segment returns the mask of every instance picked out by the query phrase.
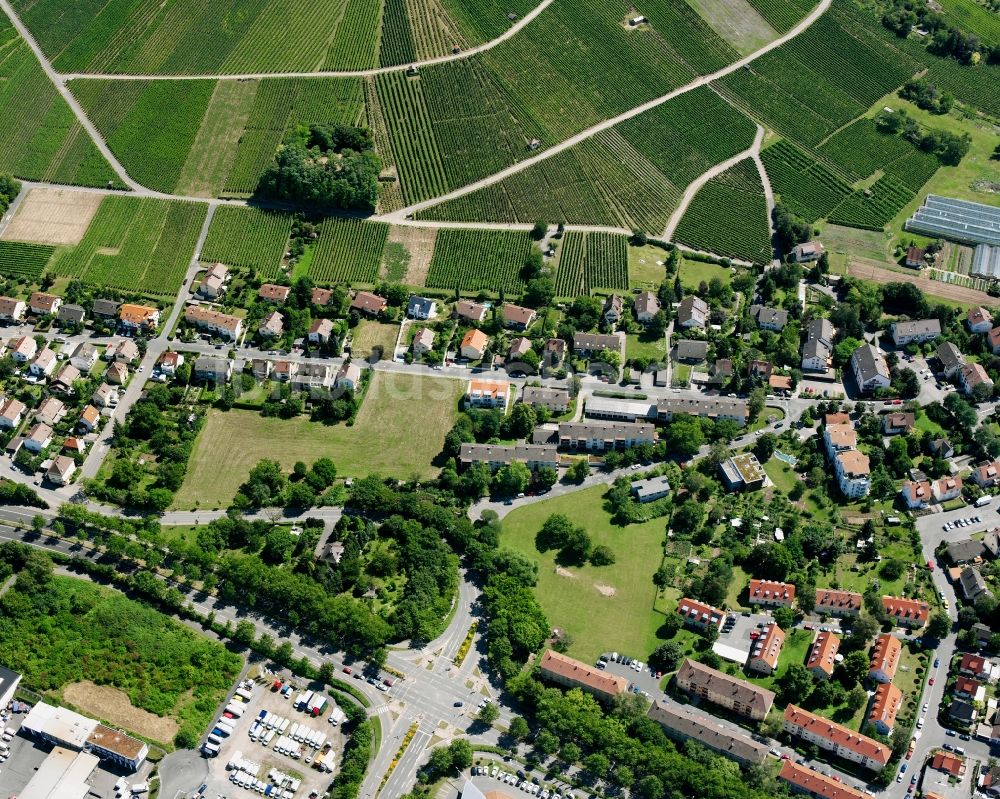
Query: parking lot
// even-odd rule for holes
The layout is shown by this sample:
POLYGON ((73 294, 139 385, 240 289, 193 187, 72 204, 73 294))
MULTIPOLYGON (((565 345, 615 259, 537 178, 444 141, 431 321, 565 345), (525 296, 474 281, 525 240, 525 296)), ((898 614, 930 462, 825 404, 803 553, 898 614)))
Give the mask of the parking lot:
MULTIPOLYGON (((513 796, 521 793, 546 799, 581 799, 587 795, 580 791, 570 791, 566 784, 548 782, 538 775, 532 773, 516 762, 507 763, 487 762, 481 766, 474 766, 471 770, 471 774, 465 774, 478 789, 488 796, 513 796)), ((462 780, 457 781, 460 785, 462 780)))
MULTIPOLYGON (((294 707, 296 699, 310 692, 304 681, 294 680, 283 684, 283 690, 273 690, 273 677, 253 683, 243 716, 224 720, 233 729, 229 735, 215 735, 202 741, 216 741, 219 748, 218 754, 209 760, 209 772, 203 793, 209 799, 221 796, 231 799, 260 795, 253 785, 284 784, 286 792, 293 787, 296 799, 324 794, 332 780, 333 772, 320 770, 320 761, 328 762, 334 770, 339 766, 345 742, 340 726, 345 717, 331 700, 324 695, 325 704, 317 716, 294 707), (268 724, 260 722, 262 712, 268 724), (336 723, 329 722, 332 714, 336 723)), ((196 793, 199 786, 193 785, 185 790, 196 793)))
POLYGON ((923 541, 932 543, 934 549, 940 541, 952 542, 972 537, 980 537, 983 533, 1000 525, 1000 516, 998 512, 1000 501, 995 497, 990 504, 977 508, 970 504, 954 510, 927 514, 916 519, 915 525, 923 541), (955 521, 979 516, 981 521, 968 526, 955 526, 955 521), (952 529, 944 529, 950 523, 952 529))

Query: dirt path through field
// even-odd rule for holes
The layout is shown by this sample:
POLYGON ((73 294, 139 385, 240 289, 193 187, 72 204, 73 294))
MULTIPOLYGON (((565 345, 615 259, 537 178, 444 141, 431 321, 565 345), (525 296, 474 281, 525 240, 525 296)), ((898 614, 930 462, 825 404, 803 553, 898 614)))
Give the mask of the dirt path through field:
POLYGON ((63 692, 63 696, 67 702, 77 707, 81 711, 99 719, 103 719, 115 726, 131 731, 145 738, 163 742, 171 742, 179 728, 178 722, 170 718, 162 718, 132 705, 128 696, 121 690, 108 686, 99 686, 87 680, 67 685, 63 692))
POLYGON ((48 188, 34 188, 29 191, 3 235, 3 239, 42 244, 72 246, 80 242, 103 199, 102 195, 48 188))

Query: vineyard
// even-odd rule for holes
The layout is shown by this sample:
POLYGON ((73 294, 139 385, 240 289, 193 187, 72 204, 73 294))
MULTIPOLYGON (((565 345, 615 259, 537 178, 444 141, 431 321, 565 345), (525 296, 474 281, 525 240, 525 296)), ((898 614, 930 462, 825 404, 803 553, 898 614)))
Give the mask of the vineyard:
POLYGON ((915 196, 915 192, 892 176, 886 175, 877 180, 868 190, 859 190, 848 196, 829 216, 829 221, 835 224, 871 230, 881 230, 915 196))
POLYGON ((391 66, 410 63, 416 60, 416 52, 407 14, 405 0, 384 0, 383 21, 381 43, 379 58, 381 66, 391 66))
POLYGON ((219 206, 214 214, 200 258, 204 263, 219 262, 232 266, 251 269, 263 277, 274 277, 278 275, 290 233, 292 222, 292 214, 250 207, 232 206, 219 206))
POLYGON ((571 297, 587 294, 597 289, 609 289, 615 291, 628 291, 627 241, 624 235, 599 232, 582 233, 569 231, 564 235, 555 282, 556 296, 571 297))
POLYGON ((104 187, 110 182, 118 188, 123 186, 44 73, 28 46, 19 37, 4 15, 0 15, 0 120, 0 172, 9 172, 26 179, 104 187))
POLYGON ((526 15, 537 4, 530 0, 509 0, 501 5, 491 0, 441 0, 441 6, 466 40, 471 42, 480 41, 487 41, 497 38, 512 25, 506 14, 513 12, 520 18, 526 15))
POLYGON ((708 181, 697 193, 681 219, 674 235, 676 241, 689 247, 723 256, 759 263, 771 261, 771 251, 766 202, 759 176, 751 159, 744 159, 722 174, 708 181))
POLYGON ((870 176, 885 165, 909 153, 914 148, 899 135, 881 133, 872 119, 862 118, 838 132, 818 148, 819 153, 843 169, 855 180, 870 176))
POLYGON ((813 222, 828 215, 851 191, 851 187, 818 162, 783 138, 763 151, 761 156, 774 191, 780 196, 780 201, 808 222, 813 222))
POLYGON ((74 247, 61 249, 51 261, 51 270, 56 274, 82 280, 86 283, 154 296, 174 296, 179 289, 191 260, 200 230, 207 212, 204 204, 112 195, 105 197, 80 243, 74 247))
POLYGON ((784 33, 791 29, 812 7, 812 3, 805 0, 749 0, 749 2, 777 32, 784 33))
POLYGON ((358 70, 378 66, 378 52, 381 29, 380 18, 382 11, 382 0, 347 0, 345 11, 323 64, 322 70, 358 70))
POLYGON ((34 281, 41 276, 56 248, 46 245, 7 241, 0 241, 0 275, 18 280, 34 281))
POLYGON ((390 226, 384 224, 351 219, 328 219, 320 224, 318 240, 315 245, 315 254, 309 269, 309 275, 315 282, 325 284, 344 282, 355 284, 374 284, 377 278, 378 268, 390 226))
POLYGON ((444 229, 439 231, 426 282, 427 288, 460 289, 467 292, 487 291, 494 292, 504 291, 510 294, 520 294, 524 288, 521 276, 532 244, 527 234, 512 231, 444 229))

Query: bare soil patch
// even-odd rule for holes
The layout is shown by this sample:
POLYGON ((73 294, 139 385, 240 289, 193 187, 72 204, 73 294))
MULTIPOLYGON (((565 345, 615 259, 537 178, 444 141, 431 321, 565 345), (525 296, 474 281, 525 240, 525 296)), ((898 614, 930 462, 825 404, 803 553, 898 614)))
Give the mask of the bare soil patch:
POLYGON ((402 246, 409 252, 410 256, 402 282, 407 285, 418 286, 424 286, 425 284, 437 236, 437 229, 407 226, 392 226, 387 241, 390 243, 396 243, 402 246))
POLYGON ((616 589, 612 586, 601 584, 594 584, 599 593, 603 596, 608 597, 614 597, 617 593, 616 589))
POLYGON ((898 272, 868 263, 858 263, 854 261, 850 267, 850 276, 883 284, 894 282, 907 282, 918 286, 924 293, 965 305, 988 305, 994 300, 987 293, 965 286, 929 279, 923 271, 920 275, 898 272))
POLYGON ((4 234, 3 239, 43 244, 72 246, 80 242, 101 202, 102 194, 46 188, 33 188, 26 196, 4 234))
POLYGON ((560 576, 565 577, 572 579, 576 579, 576 575, 564 568, 560 566, 555 566, 555 573, 560 576))
POLYGON ((108 686, 99 686, 90 681, 82 681, 66 686, 63 692, 64 699, 81 711, 119 727, 132 731, 142 737, 163 742, 171 742, 179 729, 178 723, 170 718, 162 718, 132 705, 128 696, 121 690, 108 686))

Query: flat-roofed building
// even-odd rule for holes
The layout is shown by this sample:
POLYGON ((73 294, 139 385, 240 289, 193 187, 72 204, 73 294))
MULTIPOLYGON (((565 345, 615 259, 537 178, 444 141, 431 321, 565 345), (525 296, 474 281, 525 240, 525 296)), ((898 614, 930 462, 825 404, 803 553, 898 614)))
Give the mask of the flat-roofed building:
POLYGON ((663 498, 669 495, 671 488, 666 476, 659 476, 636 481, 631 483, 630 489, 633 496, 641 503, 653 501, 663 498))
POLYGON ((14 695, 21 681, 21 675, 5 667, 0 666, 0 708, 6 708, 14 698, 14 695))
POLYGON ((790 704, 785 708, 783 728, 788 734, 797 736, 845 759, 863 766, 879 773, 887 764, 891 755, 891 749, 883 744, 846 727, 790 704))
POLYGON ((98 723, 87 739, 87 749, 103 760, 109 760, 124 768, 136 771, 147 757, 149 750, 148 745, 143 741, 132 736, 98 723))
POLYGON ((539 669, 542 676, 553 682, 570 688, 577 687, 601 700, 609 701, 623 694, 628 690, 629 680, 624 677, 611 674, 552 650, 546 650, 540 661, 539 669))
POLYGON ((634 422, 641 419, 656 419, 656 405, 650 402, 626 400, 599 396, 589 396, 586 401, 584 411, 586 417, 615 421, 634 422))
POLYGON ((754 740, 742 731, 725 728, 711 717, 697 713, 690 708, 668 703, 659 698, 651 706, 647 714, 649 718, 662 726, 667 736, 677 741, 692 739, 702 744, 716 753, 734 760, 742 765, 760 764, 765 761, 769 747, 754 740))
POLYGON ((28 783, 17 795, 22 799, 85 799, 91 790, 91 786, 88 781, 100 762, 94 754, 55 746, 34 773, 28 783))
POLYGON ((806 667, 816 678, 825 680, 830 678, 833 674, 840 643, 840 638, 830 630, 818 632, 811 647, 807 657, 806 667))
POLYGON ((54 706, 44 702, 37 702, 31 709, 22 722, 21 729, 28 734, 56 745, 79 751, 86 747, 87 739, 96 727, 98 722, 66 708, 54 706))
POLYGON ((796 585, 777 581, 752 579, 749 581, 748 594, 750 604, 767 607, 792 607, 795 599, 796 585))
POLYGON ((722 672, 690 659, 685 659, 675 678, 677 687, 684 692, 704 699, 714 704, 755 721, 761 721, 766 717, 773 704, 775 697, 773 692, 722 672))
POLYGON ((725 483, 732 490, 753 490, 763 487, 766 480, 766 473, 753 452, 746 452, 732 457, 720 464, 719 468, 725 483))

